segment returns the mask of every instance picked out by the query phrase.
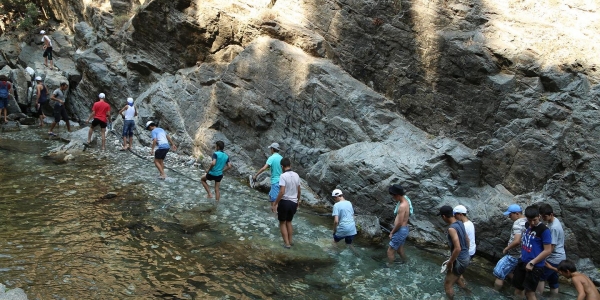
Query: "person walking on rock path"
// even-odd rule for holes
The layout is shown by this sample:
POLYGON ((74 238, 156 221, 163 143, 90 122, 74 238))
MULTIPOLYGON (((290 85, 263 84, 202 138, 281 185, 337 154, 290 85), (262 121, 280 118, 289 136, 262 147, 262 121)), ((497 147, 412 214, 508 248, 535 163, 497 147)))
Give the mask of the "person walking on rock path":
POLYGON ((345 199, 344 195, 340 189, 336 189, 331 192, 335 202, 333 208, 332 216, 334 216, 333 243, 335 245, 343 239, 348 246, 352 248, 352 242, 357 233, 354 217, 354 210, 351 202, 345 199))
POLYGON ((50 99, 55 102, 54 107, 53 116, 54 114, 54 121, 51 125, 48 134, 51 136, 57 136, 53 131, 54 127, 60 122, 61 118, 65 121, 67 128, 69 132, 71 132, 69 119, 66 111, 65 104, 65 97, 64 93, 68 88, 68 84, 65 82, 61 82, 59 88, 54 91, 50 99))
POLYGON ((527 218, 526 229, 521 237, 521 258, 514 271, 513 281, 516 296, 522 296, 524 291, 527 300, 536 300, 536 290, 541 277, 542 277, 546 258, 552 253, 552 238, 550 230, 541 222, 538 207, 533 205, 525 208, 525 217, 527 218))
POLYGON ((552 207, 548 204, 545 203, 540 205, 538 209, 543 220, 551 233, 552 242, 551 245, 552 251, 546 259, 546 263, 543 269, 543 273, 537 288, 537 293, 542 294, 544 290, 545 282, 547 282, 553 295, 558 294, 559 282, 558 274, 556 269, 559 263, 566 259, 566 255, 564 247, 565 236, 563 228, 558 218, 554 215, 552 207))
POLYGON ((40 76, 35 77, 36 84, 36 100, 35 102, 36 114, 39 118, 40 122, 40 127, 43 127, 44 123, 45 116, 43 112, 44 108, 49 105, 48 96, 48 91, 40 76))
POLYGON ((93 119, 89 129, 88 134, 87 144, 90 144, 94 128, 99 125, 101 129, 102 146, 102 150, 107 150, 105 149, 106 141, 106 129, 110 115, 110 106, 105 100, 105 93, 100 93, 98 97, 99 101, 93 104, 92 111, 86 122, 88 123, 93 119))
POLYGON ((44 44, 42 47, 44 51, 43 56, 45 60, 44 63, 45 66, 48 67, 48 61, 50 61, 50 70, 53 70, 53 58, 52 51, 53 49, 52 42, 49 36, 47 36, 45 31, 41 29, 40 34, 43 35, 42 40, 41 40, 44 44))
POLYGON ((470 242, 463 223, 454 217, 453 209, 451 206, 445 205, 440 208, 438 215, 442 217, 443 221, 449 225, 447 233, 448 242, 451 250, 451 255, 446 265, 446 274, 444 282, 444 287, 446 295, 449 299, 454 299, 454 283, 468 292, 469 291, 464 284, 464 281, 459 280, 464 272, 465 272, 470 262, 470 258, 468 250, 470 242))
POLYGON ((293 232, 292 220, 296 212, 301 200, 301 188, 299 175, 291 169, 291 162, 289 158, 281 158, 281 165, 283 172, 279 179, 279 192, 275 200, 271 205, 272 212, 277 212, 281 234, 284 242, 283 247, 288 249, 292 247, 293 242, 292 238, 293 232))
POLYGON ((493 273, 496 278, 494 285, 495 290, 500 290, 502 287, 507 276, 511 274, 517 265, 521 256, 520 246, 521 244, 521 236, 525 229, 526 219, 522 212, 521 207, 517 204, 511 204, 503 214, 509 217, 512 222, 511 234, 507 245, 502 252, 504 255, 497 263, 493 271, 493 273))
POLYGON ((150 155, 154 155, 154 162, 159 172, 159 179, 163 180, 167 178, 164 171, 164 160, 172 145, 173 150, 176 151, 177 147, 168 134, 161 128, 157 127, 153 121, 147 121, 145 128, 151 131, 152 143, 150 155), (157 147, 156 153, 154 151, 155 147, 157 147))
POLYGON ((387 250, 387 255, 388 259, 387 266, 391 266, 395 260, 395 253, 398 253, 403 263, 407 260, 404 250, 404 245, 409 233, 408 223, 410 214, 410 207, 409 203, 405 197, 405 192, 403 187, 398 184, 394 184, 387 189, 392 198, 397 204, 394 213, 395 216, 394 227, 390 232, 389 236, 390 240, 388 249, 387 250))
POLYGON ((4 112, 4 123, 8 123, 7 116, 8 104, 9 96, 12 90, 12 85, 8 80, 7 76, 5 75, 0 75, 0 113, 4 112))
POLYGON ((476 252, 475 231, 473 222, 468 219, 467 214, 467 210, 465 206, 461 205, 457 205, 457 206, 453 208, 453 212, 456 219, 462 222, 464 226, 470 241, 469 248, 469 253, 471 260, 476 252))
POLYGON ((134 105, 134 101, 133 98, 127 98, 127 104, 118 112, 124 119, 122 136, 123 138, 123 145, 121 151, 127 150, 128 149, 132 150, 133 137, 133 133, 135 126, 135 122, 134 120, 137 115, 137 110, 134 105), (128 144, 127 139, 130 139, 128 144))
POLYGON ((568 260, 564 260, 559 263, 557 267, 558 273, 566 278, 571 280, 571 282, 576 289, 578 293, 577 300, 600 300, 600 294, 597 288, 593 282, 584 274, 578 272, 576 266, 572 261, 568 260))
POLYGON ((220 183, 223 177, 223 173, 228 170, 232 167, 231 163, 227 154, 223 152, 225 145, 223 141, 217 141, 215 144, 215 151, 212 156, 212 161, 206 171, 206 174, 201 177, 201 183, 208 194, 207 197, 212 199, 212 196, 208 185, 207 180, 211 181, 215 181, 214 192, 215 190, 215 199, 218 203, 220 199, 220 183))
POLYGON ((270 169, 271 177, 271 186, 269 194, 269 200, 271 203, 274 202, 279 193, 279 180, 282 173, 282 168, 280 163, 283 157, 279 154, 280 148, 279 143, 272 143, 268 148, 270 149, 271 155, 267 160, 265 164, 251 179, 255 182, 259 174, 260 174, 268 168, 270 169))

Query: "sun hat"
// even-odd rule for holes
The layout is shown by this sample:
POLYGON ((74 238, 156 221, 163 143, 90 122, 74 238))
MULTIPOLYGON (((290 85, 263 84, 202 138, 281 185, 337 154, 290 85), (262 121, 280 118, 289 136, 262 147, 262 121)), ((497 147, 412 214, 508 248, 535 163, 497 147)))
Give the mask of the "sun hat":
POLYGON ((517 204, 511 204, 508 208, 503 214, 505 215, 509 215, 511 213, 515 213, 520 212, 518 213, 522 212, 522 211, 521 207, 517 204))
POLYGON ((105 94, 104 93, 100 93, 98 96, 99 99, 105 99, 105 94))
POLYGON ((267 148, 272 148, 277 150, 281 150, 279 144, 277 143, 273 143, 267 148))
POLYGON ((457 206, 453 208, 453 214, 461 213, 462 214, 467 214, 467 210, 465 206, 461 205, 457 205, 457 206))
POLYGON ((332 196, 334 197, 341 196, 343 194, 341 190, 340 189, 336 189, 332 191, 332 196))

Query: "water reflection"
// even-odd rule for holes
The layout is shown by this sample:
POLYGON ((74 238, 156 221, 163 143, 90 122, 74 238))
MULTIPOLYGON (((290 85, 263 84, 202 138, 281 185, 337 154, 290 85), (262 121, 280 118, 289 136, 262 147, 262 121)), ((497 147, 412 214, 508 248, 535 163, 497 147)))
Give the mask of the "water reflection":
MULTIPOLYGON (((290 250, 282 248, 277 219, 268 209, 265 196, 228 177, 223 180, 221 202, 217 207, 205 195, 199 183, 199 173, 181 169, 183 175, 167 171, 169 179, 165 181, 156 180, 156 169, 152 163, 127 153, 112 151, 103 154, 92 149, 66 163, 43 155, 46 151, 61 142, 39 138, 44 135, 32 130, 1 135, 0 140, 0 261, 0 280, 9 287, 21 287, 33 299, 312 299, 443 299, 442 276, 439 272, 439 265, 444 258, 408 247, 410 262, 384 269, 385 246, 356 245, 358 256, 342 246, 336 250, 331 248, 331 219, 307 214, 301 209, 295 220, 295 245, 290 250)), ((490 289, 493 279, 472 272, 467 274, 474 292, 470 299, 503 298, 509 294, 497 294, 490 289)), ((466 297, 458 291, 457 298, 466 297)))

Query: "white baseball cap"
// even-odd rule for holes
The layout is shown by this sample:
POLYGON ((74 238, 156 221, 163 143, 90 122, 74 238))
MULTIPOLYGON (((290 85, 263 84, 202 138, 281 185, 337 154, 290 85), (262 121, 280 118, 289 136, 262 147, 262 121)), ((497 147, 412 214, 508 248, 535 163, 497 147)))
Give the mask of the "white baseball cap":
POLYGON ((35 81, 42 81, 42 78, 40 76, 36 76, 38 77, 35 77, 35 81))
POLYGON ((457 205, 457 206, 453 208, 453 214, 459 213, 463 214, 467 214, 467 210, 465 206, 461 205, 457 205))
POLYGON ((98 96, 99 99, 105 99, 105 94, 104 93, 100 93, 98 96))
POLYGON ((336 189, 332 191, 332 196, 334 197, 342 195, 342 191, 340 189, 336 189))
POLYGON ((150 125, 155 125, 153 121, 148 121, 146 124, 145 128, 148 129, 150 125))
POLYGON ((129 97, 128 99, 127 97, 127 102, 130 103, 134 103, 134 102, 133 98, 129 97))
POLYGON ((45 34, 46 33, 43 29, 42 31, 41 29, 40 34, 45 34))

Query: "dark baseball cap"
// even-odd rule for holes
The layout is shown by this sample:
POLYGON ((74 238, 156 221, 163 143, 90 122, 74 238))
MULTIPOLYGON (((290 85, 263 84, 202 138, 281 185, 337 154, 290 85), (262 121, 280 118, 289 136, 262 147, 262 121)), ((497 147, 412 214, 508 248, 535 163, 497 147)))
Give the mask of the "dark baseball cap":
POLYGON ((391 186, 390 186, 388 190, 390 195, 405 195, 405 192, 403 187, 399 184, 395 184, 391 186))
POLYGON ((449 217, 453 216, 453 209, 452 207, 448 205, 443 205, 445 206, 440 207, 439 212, 437 215, 438 216, 444 216, 449 217))

